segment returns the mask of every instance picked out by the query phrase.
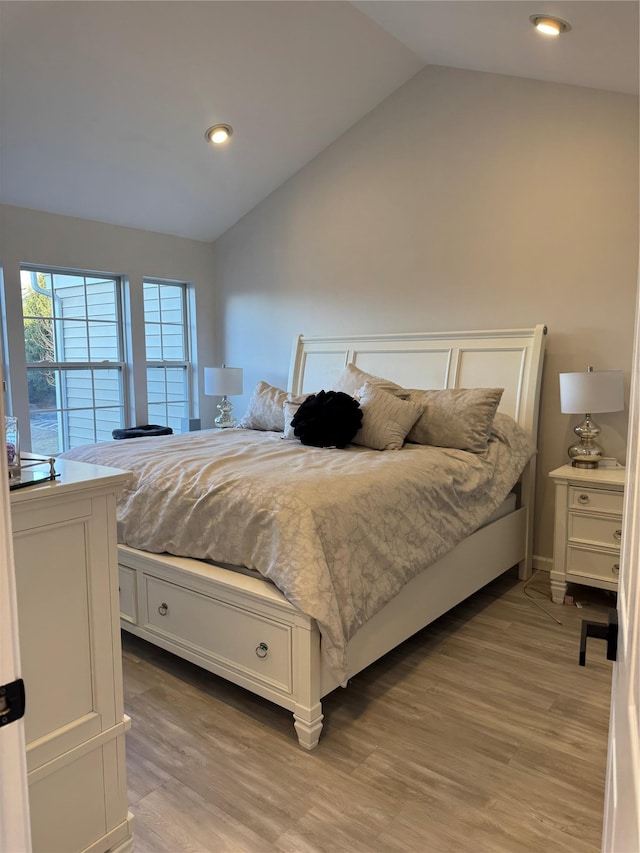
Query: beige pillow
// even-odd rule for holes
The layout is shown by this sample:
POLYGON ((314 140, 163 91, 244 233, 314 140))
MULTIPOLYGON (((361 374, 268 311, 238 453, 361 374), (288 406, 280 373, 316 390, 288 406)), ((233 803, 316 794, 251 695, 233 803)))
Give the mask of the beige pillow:
POLYGON ((363 416, 362 426, 354 438, 352 443, 378 450, 393 450, 401 448, 410 429, 423 412, 424 406, 420 403, 402 400, 390 393, 383 390, 377 385, 367 382, 358 394, 363 416))
POLYGON ((366 382, 375 385, 385 391, 398 397, 405 398, 409 395, 408 391, 392 381, 367 373, 353 364, 348 364, 335 381, 332 390, 347 393, 354 398, 366 382))
POLYGON ((292 397, 287 397, 283 405, 284 415, 284 439, 297 439, 294 432, 291 422, 302 403, 311 395, 309 393, 292 397))
POLYGON ((503 388, 473 388, 474 389, 411 390, 409 400, 424 404, 424 411, 406 437, 407 442, 460 449, 476 453, 484 452, 487 448, 494 418, 504 390, 503 388))
POLYGON ((284 432, 284 416, 283 405, 288 396, 287 392, 260 380, 256 385, 247 409, 239 424, 240 428, 268 431, 284 432))

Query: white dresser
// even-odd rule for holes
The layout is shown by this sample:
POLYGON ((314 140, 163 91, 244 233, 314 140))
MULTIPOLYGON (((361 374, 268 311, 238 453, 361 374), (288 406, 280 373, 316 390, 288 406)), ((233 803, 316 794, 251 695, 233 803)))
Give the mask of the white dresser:
POLYGON ((566 464, 549 474, 555 483, 555 517, 553 567, 550 578, 553 603, 563 603, 568 581, 613 591, 617 590, 622 536, 622 518, 625 480, 625 468, 578 469, 566 464))
POLYGON ((124 713, 119 618, 115 498, 129 475, 115 469, 58 460, 55 466, 62 476, 56 481, 11 491, 11 511, 16 575, 22 671, 26 694, 25 730, 33 847, 34 853, 116 853, 132 850, 132 818, 127 807, 125 756, 125 733, 130 723, 124 713))

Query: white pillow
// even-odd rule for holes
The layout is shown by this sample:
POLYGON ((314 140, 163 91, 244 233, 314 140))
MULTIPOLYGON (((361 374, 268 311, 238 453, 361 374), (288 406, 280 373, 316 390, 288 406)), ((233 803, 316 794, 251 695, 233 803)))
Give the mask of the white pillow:
POLYGON ((362 426, 354 438, 353 443, 379 450, 393 450, 401 448, 407 435, 424 410, 424 405, 409 401, 405 401, 373 384, 367 382, 358 394, 363 416, 362 426))
POLYGON ((284 439, 297 439, 297 436, 295 436, 291 422, 293 418, 300 406, 311 394, 305 394, 293 397, 287 397, 283 405, 284 415, 284 439))
POLYGON ((391 381, 368 373, 362 370, 353 364, 348 364, 336 380, 331 390, 345 392, 354 398, 366 382, 375 385, 385 391, 398 397, 405 398, 409 397, 409 391, 403 388, 399 385, 391 381))
POLYGON ((263 381, 259 381, 256 385, 247 409, 239 424, 240 428, 268 431, 284 432, 284 416, 283 405, 288 396, 286 391, 273 386, 263 381))

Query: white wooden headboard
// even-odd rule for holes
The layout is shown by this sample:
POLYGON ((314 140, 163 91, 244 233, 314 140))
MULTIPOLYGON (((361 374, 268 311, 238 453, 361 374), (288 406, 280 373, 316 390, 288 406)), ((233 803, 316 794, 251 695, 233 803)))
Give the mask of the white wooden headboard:
POLYGON ((294 342, 290 371, 289 389, 294 395, 331 388, 333 382, 348 363, 356 364, 361 369, 394 381, 407 388, 430 389, 485 387, 504 387, 499 410, 510 415, 537 441, 538 412, 546 327, 540 324, 528 329, 492 330, 391 334, 327 337, 297 337, 294 342))

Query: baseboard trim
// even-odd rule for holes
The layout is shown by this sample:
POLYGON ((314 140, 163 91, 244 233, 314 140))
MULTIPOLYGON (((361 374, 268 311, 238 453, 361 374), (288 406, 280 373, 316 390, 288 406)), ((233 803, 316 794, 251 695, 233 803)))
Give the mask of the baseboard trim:
POLYGON ((552 571, 553 563, 552 558, 533 555, 532 560, 532 569, 537 570, 548 572, 552 571))

